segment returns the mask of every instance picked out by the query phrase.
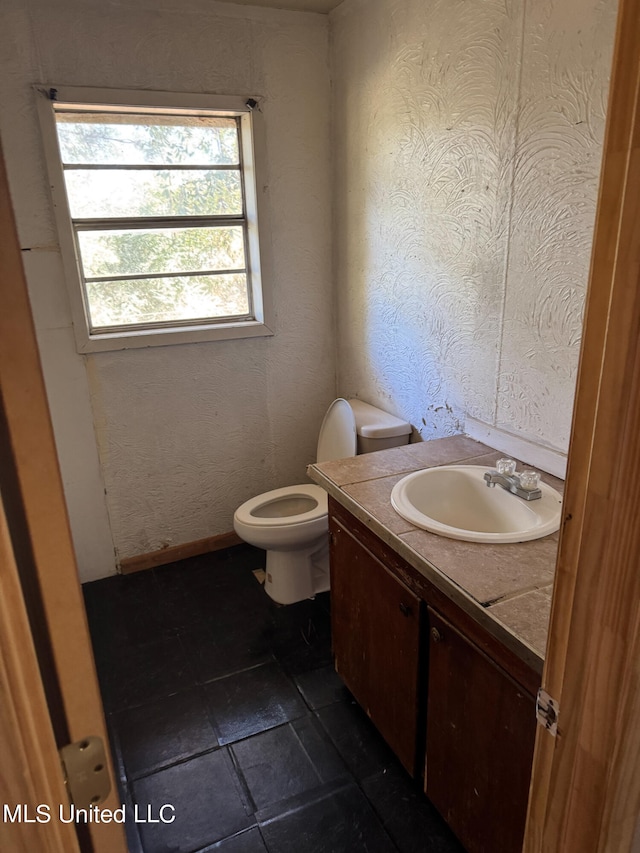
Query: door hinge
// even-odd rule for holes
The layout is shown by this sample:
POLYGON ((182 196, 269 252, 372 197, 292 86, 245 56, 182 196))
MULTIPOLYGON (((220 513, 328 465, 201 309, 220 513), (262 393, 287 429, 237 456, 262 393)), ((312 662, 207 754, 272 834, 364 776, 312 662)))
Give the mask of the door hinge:
POLYGON ((538 691, 536 701, 536 716, 538 723, 544 727, 552 736, 556 737, 558 729, 559 705, 546 691, 541 688, 538 691))
POLYGON ((78 808, 86 808, 104 801, 107 797, 111 789, 111 782, 105 750, 102 739, 96 736, 90 736, 81 740, 63 747, 59 751, 66 785, 71 803, 78 808))

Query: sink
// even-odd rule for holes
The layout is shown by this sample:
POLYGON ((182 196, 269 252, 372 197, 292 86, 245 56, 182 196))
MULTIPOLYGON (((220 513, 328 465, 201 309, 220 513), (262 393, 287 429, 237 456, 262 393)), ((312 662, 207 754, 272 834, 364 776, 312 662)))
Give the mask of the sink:
POLYGON ((512 543, 532 540, 546 536, 558 530, 560 524, 562 495, 542 481, 539 486, 543 497, 528 502, 498 486, 488 487, 483 477, 488 466, 452 465, 425 469, 405 476, 394 487, 391 494, 391 503, 399 515, 416 526, 436 534, 458 540, 489 543, 512 543))

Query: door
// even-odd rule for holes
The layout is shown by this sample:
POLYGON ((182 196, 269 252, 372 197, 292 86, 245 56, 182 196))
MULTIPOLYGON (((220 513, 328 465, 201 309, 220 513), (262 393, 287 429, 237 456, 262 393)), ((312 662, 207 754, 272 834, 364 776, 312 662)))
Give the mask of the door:
POLYGON ((538 727, 525 848, 526 853, 623 853, 640 849, 640 513, 638 483, 640 476, 640 0, 620 0, 598 206, 568 467, 561 534, 543 686, 559 706, 557 737, 538 727))
POLYGON ((520 853, 523 840, 536 725, 533 699, 501 669, 448 622, 429 608, 430 629, 425 792, 470 853, 520 853))
MULTIPOLYGON (((0 634, 0 683, 7 700, 2 702, 3 801, 10 806, 26 805, 29 818, 35 805, 49 805, 52 819, 45 823, 46 811, 40 813, 41 822, 10 821, 0 824, 7 850, 113 853, 126 852, 123 828, 119 823, 60 824, 59 805, 68 805, 57 749, 92 735, 103 739, 110 762, 106 729, 74 555, 28 297, 3 160, 0 153, 0 279, 2 283, 0 315, 0 490, 3 502, 0 523, 2 615, 0 634)), ((120 806, 112 769, 109 765, 112 782, 109 798, 100 804, 101 810, 120 806)))
POLYGON ((391 574, 378 559, 335 519, 330 518, 331 547, 331 592, 332 638, 336 669, 355 698, 369 716, 409 773, 414 775, 416 767, 420 623, 420 599, 391 574))
MULTIPOLYGON (((0 800, 14 812, 17 804, 47 804, 64 801, 66 797, 53 730, 32 639, 13 550, 3 506, 0 500, 0 697, 0 754, 2 758, 2 771, 0 775, 0 800)), ((36 850, 46 853, 78 853, 79 848, 75 830, 71 825, 54 822, 49 825, 13 823, 3 815, 0 824, 0 849, 17 853, 29 853, 36 850)))

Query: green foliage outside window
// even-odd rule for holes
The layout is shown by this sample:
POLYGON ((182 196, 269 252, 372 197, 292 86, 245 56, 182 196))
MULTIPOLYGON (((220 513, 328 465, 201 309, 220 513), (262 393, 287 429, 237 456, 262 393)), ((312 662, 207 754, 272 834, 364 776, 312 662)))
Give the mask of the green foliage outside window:
POLYGON ((223 117, 137 115, 60 111, 57 115, 57 128, 71 215, 76 227, 77 242, 86 284, 86 295, 92 328, 163 323, 249 315, 244 216, 238 125, 235 119, 223 117), (169 217, 170 221, 148 223, 144 220, 169 217), (126 225, 108 222, 126 218, 126 225))

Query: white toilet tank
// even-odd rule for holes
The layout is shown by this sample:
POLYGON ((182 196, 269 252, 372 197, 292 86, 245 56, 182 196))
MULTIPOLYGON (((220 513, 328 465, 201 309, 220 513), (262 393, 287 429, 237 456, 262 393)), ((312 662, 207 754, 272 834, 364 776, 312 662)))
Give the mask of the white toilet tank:
POLYGON ((409 443, 412 428, 410 424, 376 407, 358 399, 349 399, 348 401, 354 413, 357 435, 357 450, 358 454, 371 452, 405 445, 409 443))

